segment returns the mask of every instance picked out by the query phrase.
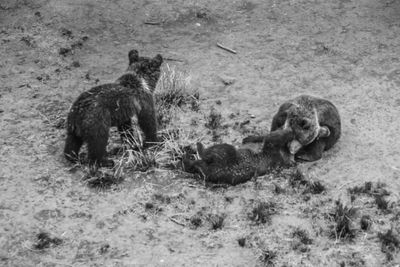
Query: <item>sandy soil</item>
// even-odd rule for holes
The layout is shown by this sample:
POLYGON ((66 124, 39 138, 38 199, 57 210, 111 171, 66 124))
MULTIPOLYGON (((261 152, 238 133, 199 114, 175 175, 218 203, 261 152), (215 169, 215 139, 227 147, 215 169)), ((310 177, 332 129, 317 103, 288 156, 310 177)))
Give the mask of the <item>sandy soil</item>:
POLYGON ((400 266, 400 256, 395 250, 390 261, 383 251, 377 234, 388 230, 399 231, 400 145, 397 138, 400 131, 400 2, 395 0, 271 1, 205 1, 51 0, 2 0, 0 4, 0 223, 0 265, 9 266, 274 266, 400 266), (66 132, 62 127, 66 112, 79 93, 97 84, 115 80, 127 67, 127 51, 133 48, 150 57, 160 53, 169 60, 168 64, 188 73, 191 78, 190 86, 200 92, 201 100, 199 122, 202 128, 212 106, 222 115, 221 141, 238 144, 246 132, 234 125, 249 120, 246 130, 264 132, 268 131, 272 116, 282 102, 297 95, 306 93, 327 98, 337 105, 342 117, 343 134, 338 144, 318 162, 305 164, 300 167, 309 179, 320 180, 327 190, 321 194, 304 194, 301 188, 290 186, 286 174, 272 174, 236 187, 211 188, 181 172, 155 168, 144 173, 138 172, 130 173, 120 185, 101 191, 90 189, 82 179, 83 170, 75 170, 61 157, 66 132), (356 233, 353 241, 332 238, 330 227, 333 223, 329 216, 338 198, 359 210, 352 221, 356 233), (351 203, 347 189, 370 181, 385 183, 390 195, 384 198, 390 203, 387 210, 377 209, 373 198, 363 195, 351 203), (254 206, 263 201, 275 204, 270 221, 259 223, 249 214, 254 206), (35 247, 40 231, 61 239, 63 243, 43 249, 35 247), (307 231, 313 242, 301 245, 292 232, 299 228, 307 231), (367 231, 360 230, 359 221, 362 215, 370 215, 373 226, 367 231), (217 215, 224 218, 221 229, 211 229, 217 215), (236 55, 215 46, 218 42, 236 50, 236 55), (149 26, 145 21, 160 22, 149 26))

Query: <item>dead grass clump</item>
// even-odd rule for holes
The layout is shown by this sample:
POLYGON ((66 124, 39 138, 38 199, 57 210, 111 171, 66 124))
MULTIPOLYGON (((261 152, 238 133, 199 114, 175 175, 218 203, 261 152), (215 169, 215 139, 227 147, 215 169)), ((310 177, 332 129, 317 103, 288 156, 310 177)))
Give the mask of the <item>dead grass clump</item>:
POLYGON ((85 179, 88 186, 88 187, 100 190, 105 190, 110 189, 113 185, 117 185, 123 182, 123 177, 109 174, 109 173, 98 171, 90 176, 89 173, 85 179))
POLYGON ((292 236, 293 238, 297 238, 302 244, 308 245, 312 244, 312 240, 309 236, 308 232, 306 230, 299 228, 297 228, 293 231, 292 236))
POLYGON ((195 151, 192 147, 196 142, 200 141, 202 137, 199 137, 197 133, 192 130, 186 130, 179 128, 180 129, 162 130, 160 137, 161 141, 156 145, 143 149, 143 141, 140 134, 138 133, 128 139, 128 148, 124 148, 121 156, 115 167, 116 173, 122 173, 124 169, 131 169, 144 172, 153 167, 159 167, 167 169, 177 169, 180 167, 180 163, 183 157, 186 153, 195 151))
POLYGON ((388 202, 389 201, 385 200, 383 195, 377 194, 379 195, 374 195, 375 201, 375 202, 377 205, 378 209, 382 210, 383 211, 388 211, 388 202))
POLYGON ((166 157, 160 148, 158 144, 151 147, 145 149, 143 139, 138 131, 134 137, 131 133, 127 133, 126 143, 128 144, 128 148, 124 148, 122 155, 116 165, 116 172, 121 173, 124 168, 132 168, 132 169, 144 172, 153 167, 157 167, 158 163, 156 163, 166 157))
POLYGON ((254 221, 257 224, 264 224, 271 221, 271 216, 277 213, 276 208, 276 204, 272 202, 260 202, 253 208, 251 212, 248 216, 250 220, 254 221))
POLYGON ((344 205, 340 201, 336 201, 336 206, 334 210, 330 215, 332 220, 334 223, 333 231, 331 236, 337 239, 353 239, 355 236, 355 229, 352 228, 352 219, 355 215, 356 211, 356 209, 352 207, 348 207, 344 205))
POLYGON ((368 196, 374 197, 376 203, 378 208, 384 211, 388 211, 388 201, 386 201, 383 197, 391 194, 384 188, 386 184, 380 183, 378 183, 374 186, 372 182, 365 182, 364 185, 360 186, 355 186, 351 188, 348 189, 348 191, 351 196, 352 201, 354 201, 356 197, 357 196, 363 194, 367 195, 368 196))
POLYGON ((318 181, 308 181, 306 185, 306 187, 303 193, 320 194, 326 190, 325 186, 320 182, 318 181))
POLYGON ((372 182, 365 182, 364 185, 359 186, 355 186, 351 188, 348 188, 348 191, 350 195, 355 196, 359 195, 364 194, 371 196, 379 195, 383 196, 387 196, 391 194, 384 188, 385 186, 385 184, 381 183, 376 183, 375 187, 372 182))
POLYGON ((144 206, 146 211, 151 212, 158 213, 163 211, 164 210, 160 207, 159 207, 151 202, 146 202, 144 206))
POLYGON ((271 250, 265 249, 264 248, 261 252, 261 255, 259 256, 259 260, 263 265, 264 266, 275 266, 274 261, 275 257, 276 259, 277 254, 276 252, 271 250))
POLYGON ((314 181, 307 179, 303 173, 298 169, 295 170, 289 177, 289 183, 291 187, 296 188, 303 188, 303 194, 311 193, 312 194, 320 194, 326 190, 325 186, 319 181, 314 181))
POLYGON ((42 250, 48 248, 52 246, 57 246, 61 244, 62 243, 62 239, 54 237, 55 238, 50 237, 50 236, 48 233, 44 232, 40 232, 36 237, 37 241, 34 245, 34 248, 40 250, 42 250))
POLYGON ((203 213, 199 212, 190 217, 190 220, 189 218, 191 225, 195 228, 197 228, 201 226, 202 224, 202 214, 203 213))
POLYGON ((355 186, 351 188, 348 188, 348 192, 352 195, 366 194, 370 194, 372 190, 372 182, 365 182, 364 185, 360 186, 355 186))
POLYGON ((153 199, 162 203, 169 204, 171 203, 171 197, 160 193, 157 193, 153 194, 153 199))
POLYGON ((307 180, 302 172, 298 169, 296 169, 293 173, 292 171, 289 177, 289 183, 291 187, 295 187, 298 188, 298 187, 307 185, 307 180))
POLYGON ((396 253, 400 247, 400 242, 399 237, 395 235, 392 231, 393 230, 388 230, 385 234, 381 233, 378 233, 378 236, 381 242, 381 251, 386 254, 387 260, 389 261, 393 260, 393 253, 396 253))
POLYGON ((294 239, 292 244, 292 248, 301 252, 304 253, 310 250, 309 246, 308 245, 312 244, 312 240, 309 236, 307 231, 303 229, 297 228, 292 232, 292 236, 294 239))
POLYGON ((222 117, 222 115, 218 112, 216 111, 214 107, 212 107, 210 113, 207 118, 207 121, 205 125, 208 128, 212 130, 215 130, 221 127, 222 117))
POLYGON ((224 214, 208 214, 207 218, 211 225, 211 229, 214 230, 222 229, 226 215, 224 214))
POLYGON ((162 70, 155 92, 155 98, 157 113, 157 120, 160 127, 165 128, 174 118, 176 111, 187 106, 192 110, 196 112, 199 111, 199 93, 189 89, 189 85, 190 77, 186 73, 179 71, 165 63, 165 65, 162 70))

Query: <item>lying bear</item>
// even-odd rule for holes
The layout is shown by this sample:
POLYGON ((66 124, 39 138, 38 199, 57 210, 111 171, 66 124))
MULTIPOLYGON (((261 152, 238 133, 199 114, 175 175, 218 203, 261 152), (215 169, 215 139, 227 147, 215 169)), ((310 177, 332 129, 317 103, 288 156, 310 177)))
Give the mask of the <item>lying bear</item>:
MULTIPOLYGON (((280 129, 284 129, 291 128, 294 133, 294 139, 288 143, 288 147, 291 154, 295 155, 295 159, 299 161, 315 161, 321 159, 323 151, 330 149, 338 140, 341 134, 341 123, 339 113, 336 107, 330 101, 323 99, 307 95, 302 95, 282 104, 273 118, 271 128, 271 132, 280 129)), ((249 136, 243 140, 243 143, 256 142, 263 142, 263 136, 249 136)))
POLYGON ((205 149, 201 143, 197 143, 198 152, 201 160, 192 160, 187 157, 183 158, 183 169, 188 172, 193 173, 201 173, 207 182, 227 184, 234 185, 245 182, 256 176, 261 176, 272 170, 282 166, 289 166, 293 164, 293 158, 287 150, 286 144, 294 139, 293 131, 290 128, 286 129, 279 129, 264 137, 264 143, 261 151, 257 153, 249 149, 237 149, 233 146, 228 144, 218 144, 205 149))
POLYGON ((118 127, 121 137, 132 136, 132 117, 137 116, 139 127, 143 130, 145 137, 145 146, 157 141, 157 126, 153 95, 156 84, 160 76, 160 69, 163 59, 161 55, 157 55, 153 58, 143 57, 139 57, 138 50, 131 50, 128 55, 129 59, 129 66, 126 74, 120 77, 115 83, 105 84, 94 87, 88 91, 82 93, 73 104, 69 112, 67 119, 67 136, 64 150, 64 154, 68 160, 73 161, 77 160, 80 148, 86 142, 88 146, 88 157, 90 165, 101 166, 112 166, 114 163, 106 158, 106 148, 109 136, 110 127, 118 127))

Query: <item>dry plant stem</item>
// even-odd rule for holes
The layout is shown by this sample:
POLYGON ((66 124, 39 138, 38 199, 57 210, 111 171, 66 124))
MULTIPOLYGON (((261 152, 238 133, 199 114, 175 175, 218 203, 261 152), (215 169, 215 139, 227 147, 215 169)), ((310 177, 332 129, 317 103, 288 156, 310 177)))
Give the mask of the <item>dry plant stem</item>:
POLYGON ((169 61, 186 62, 185 61, 185 60, 175 58, 165 57, 164 60, 169 61))
POLYGON ((186 226, 186 225, 182 223, 171 217, 168 217, 171 221, 177 224, 182 226, 186 226))
POLYGON ((218 47, 234 54, 236 54, 238 53, 234 50, 223 45, 219 43, 217 43, 217 45, 218 47))
POLYGON ((162 23, 159 21, 145 21, 144 24, 149 25, 159 25, 162 23))

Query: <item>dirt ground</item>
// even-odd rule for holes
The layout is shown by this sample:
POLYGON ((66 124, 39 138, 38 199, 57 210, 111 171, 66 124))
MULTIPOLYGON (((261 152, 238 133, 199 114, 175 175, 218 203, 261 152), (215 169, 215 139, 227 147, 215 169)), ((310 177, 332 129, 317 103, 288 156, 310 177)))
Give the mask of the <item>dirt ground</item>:
MULTIPOLYGON (((399 243, 388 252, 379 236, 391 229, 398 234, 400 215, 400 143, 398 137, 400 128, 400 0, 294 0, 210 1, 54 0, 1 0, 0 5, 0 234, 0 266, 400 266, 399 243), (299 166, 308 179, 320 181, 327 189, 321 194, 308 193, 290 183, 286 174, 271 174, 235 187, 213 188, 180 171, 160 168, 126 174, 124 182, 107 190, 90 189, 83 179, 84 171, 72 169, 62 156, 65 134, 63 119, 70 105, 80 93, 97 84, 113 81, 127 68, 127 53, 132 47, 151 57, 160 52, 166 59, 166 63, 190 75, 190 87, 200 92, 199 135, 212 107, 222 116, 221 141, 239 145, 246 132, 234 126, 250 120, 245 126, 248 131, 266 132, 280 103, 299 94, 310 94, 326 98, 335 103, 341 113, 343 134, 339 142, 318 161, 299 166), (338 199, 358 210, 351 220, 355 235, 354 239, 331 237, 333 222, 331 213, 338 199), (352 200, 347 188, 362 185, 366 182, 381 183, 388 192, 386 209, 377 208, 373 197, 363 194, 352 200), (265 222, 251 212, 261 202, 274 204, 265 222), (45 232, 61 240, 43 248, 37 245, 39 232, 45 232), (360 217, 369 215, 373 224, 366 232, 360 229, 360 217), (310 241, 299 240, 295 233, 297 228, 309 234, 310 241), (237 51, 233 54, 217 47, 218 42, 237 51)), ((206 132, 205 144, 211 144, 210 132, 206 132)), ((190 126, 190 115, 184 123, 190 126)))

